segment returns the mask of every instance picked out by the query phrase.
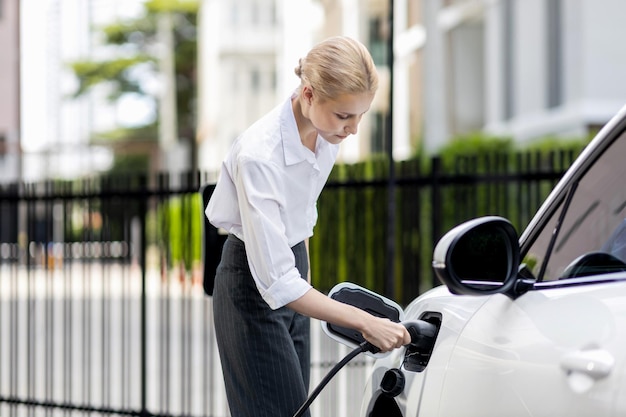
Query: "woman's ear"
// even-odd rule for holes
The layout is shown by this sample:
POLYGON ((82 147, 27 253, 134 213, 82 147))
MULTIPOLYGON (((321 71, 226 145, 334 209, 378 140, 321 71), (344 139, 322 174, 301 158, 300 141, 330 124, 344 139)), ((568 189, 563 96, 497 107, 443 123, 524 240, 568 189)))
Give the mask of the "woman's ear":
POLYGON ((313 91, 311 87, 307 85, 304 85, 302 89, 302 97, 305 102, 310 106, 313 98, 313 91))

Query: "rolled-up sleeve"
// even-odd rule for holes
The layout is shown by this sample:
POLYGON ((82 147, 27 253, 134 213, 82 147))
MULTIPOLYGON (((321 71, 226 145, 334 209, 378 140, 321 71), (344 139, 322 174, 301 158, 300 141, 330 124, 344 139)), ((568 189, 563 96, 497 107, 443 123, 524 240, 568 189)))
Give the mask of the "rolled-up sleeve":
POLYGON ((256 160, 240 156, 234 178, 239 206, 248 262, 259 293, 272 309, 277 309, 303 296, 312 286, 301 275, 296 267, 294 256, 285 233, 284 213, 286 192, 282 189, 281 172, 272 162, 256 160))

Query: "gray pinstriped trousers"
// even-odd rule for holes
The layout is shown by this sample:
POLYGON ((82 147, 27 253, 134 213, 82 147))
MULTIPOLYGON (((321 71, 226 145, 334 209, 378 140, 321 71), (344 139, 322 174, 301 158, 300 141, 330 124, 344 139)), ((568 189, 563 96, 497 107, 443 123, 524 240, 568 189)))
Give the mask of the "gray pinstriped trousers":
MULTIPOLYGON (((247 260, 244 243, 233 235, 229 235, 224 245, 221 260, 217 270, 213 299, 214 316, 216 336, 229 406, 232 417, 291 417, 307 398, 310 372, 310 335, 309 318, 284 307, 273 311, 260 296, 250 272, 247 260)), ((296 265, 303 277, 307 277, 308 263, 305 244, 302 242, 292 248, 296 259, 296 265)))

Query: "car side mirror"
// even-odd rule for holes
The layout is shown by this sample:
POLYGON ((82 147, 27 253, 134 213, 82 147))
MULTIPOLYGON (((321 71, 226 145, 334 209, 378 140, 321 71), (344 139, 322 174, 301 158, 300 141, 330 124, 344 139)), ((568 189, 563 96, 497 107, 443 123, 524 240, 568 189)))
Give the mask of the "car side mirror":
POLYGON ((494 216, 485 216, 462 223, 451 230, 440 239, 435 248, 433 258, 433 269, 439 280, 447 286, 452 293, 468 295, 483 295, 508 292, 515 285, 520 259, 520 251, 517 232, 511 223, 505 218, 494 216))

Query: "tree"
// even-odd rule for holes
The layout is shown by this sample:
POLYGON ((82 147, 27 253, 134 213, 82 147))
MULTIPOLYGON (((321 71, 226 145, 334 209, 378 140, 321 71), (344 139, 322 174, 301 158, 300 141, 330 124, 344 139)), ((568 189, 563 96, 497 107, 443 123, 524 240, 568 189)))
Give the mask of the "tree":
MULTIPOLYGON (((128 94, 137 94, 151 99, 158 104, 158 92, 145 79, 161 79, 163 72, 159 64, 163 48, 161 40, 163 33, 163 27, 159 28, 159 20, 164 16, 171 18, 171 31, 175 93, 176 135, 178 139, 188 141, 191 149, 189 168, 193 170, 197 169, 195 137, 196 122, 197 16, 199 5, 197 0, 150 0, 144 3, 144 15, 134 19, 118 22, 96 29, 97 33, 103 36, 103 42, 116 51, 114 58, 102 60, 81 60, 70 63, 70 67, 78 79, 78 87, 73 97, 80 97, 89 92, 94 86, 106 83, 110 89, 109 100, 116 101, 128 94)), ((120 144, 129 145, 141 143, 152 143, 153 150, 157 145, 159 117, 155 115, 155 119, 147 124, 130 128, 118 128, 113 131, 99 133, 95 140, 104 141, 114 148, 120 144)), ((126 161, 122 155, 116 155, 116 168, 121 170, 129 164, 135 167, 143 164, 137 161, 137 155, 126 161)), ((151 156, 145 147, 139 154, 139 159, 154 160, 154 152, 151 156)))

